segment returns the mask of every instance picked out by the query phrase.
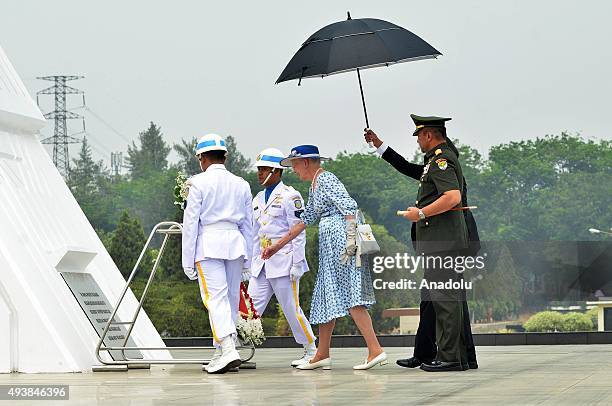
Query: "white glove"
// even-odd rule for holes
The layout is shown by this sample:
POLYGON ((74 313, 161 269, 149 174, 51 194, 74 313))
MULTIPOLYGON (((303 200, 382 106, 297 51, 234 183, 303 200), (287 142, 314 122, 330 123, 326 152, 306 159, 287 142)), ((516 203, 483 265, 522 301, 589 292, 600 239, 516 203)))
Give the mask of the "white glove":
POLYGON ((251 277, 251 272, 250 268, 243 268, 242 270, 241 277, 243 282, 249 281, 249 280, 251 277))
POLYGON ((357 249, 357 243, 356 239, 357 227, 356 219, 346 219, 346 243, 345 250, 342 254, 340 260, 342 264, 348 264, 350 261, 350 257, 355 256, 357 249))
POLYGON ((184 270, 184 272, 190 280, 198 280, 197 273, 194 269, 195 268, 186 267, 182 269, 184 270))
POLYGON ((293 264, 293 265, 290 271, 290 279, 291 281, 295 281, 299 280, 304 273, 305 271, 303 266, 299 264, 293 264))

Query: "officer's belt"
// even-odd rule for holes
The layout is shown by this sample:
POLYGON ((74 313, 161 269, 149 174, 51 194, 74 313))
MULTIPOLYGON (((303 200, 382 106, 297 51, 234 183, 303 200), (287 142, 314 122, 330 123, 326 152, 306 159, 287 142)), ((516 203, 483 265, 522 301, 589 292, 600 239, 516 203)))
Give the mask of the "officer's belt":
POLYGON ((237 224, 232 222, 226 221, 219 221, 219 222, 208 224, 202 225, 202 230, 205 232, 216 230, 238 230, 238 228, 237 224))

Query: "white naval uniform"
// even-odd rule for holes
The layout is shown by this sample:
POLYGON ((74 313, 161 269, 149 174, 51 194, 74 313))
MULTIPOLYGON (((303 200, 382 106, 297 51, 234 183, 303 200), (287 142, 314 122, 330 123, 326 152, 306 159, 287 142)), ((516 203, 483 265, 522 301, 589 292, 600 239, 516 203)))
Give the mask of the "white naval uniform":
POLYGON ((259 192, 253 200, 254 217, 253 240, 253 259, 251 269, 252 275, 249 283, 248 292, 258 314, 262 315, 271 297, 275 294, 288 322, 297 343, 305 345, 314 344, 315 338, 310 324, 299 305, 299 281, 290 281, 290 270, 294 264, 303 267, 304 271, 309 271, 305 256, 306 233, 304 231, 280 250, 268 260, 261 259, 262 249, 261 241, 269 239, 273 242, 287 234, 290 228, 295 224, 301 221, 299 215, 304 208, 304 203, 300 193, 291 187, 287 186, 280 182, 273 190, 266 204, 265 199, 265 190, 259 192))
POLYGON ((250 186, 245 180, 231 173, 221 164, 213 164, 204 172, 192 177, 183 220, 182 249, 182 264, 184 268, 195 268, 204 305, 208 310, 212 333, 216 346, 225 337, 236 334, 235 321, 237 317, 240 291, 241 274, 242 268, 250 268, 253 249, 252 222, 253 213, 250 186))

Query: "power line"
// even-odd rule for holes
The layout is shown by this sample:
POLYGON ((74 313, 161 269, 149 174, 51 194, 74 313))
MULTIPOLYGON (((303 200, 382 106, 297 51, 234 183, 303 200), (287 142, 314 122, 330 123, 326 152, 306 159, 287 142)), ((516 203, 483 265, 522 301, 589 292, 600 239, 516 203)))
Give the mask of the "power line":
POLYGON ((117 130, 110 124, 105 120, 98 114, 92 110, 88 106, 84 106, 84 109, 88 112, 95 118, 104 125, 121 138, 128 143, 128 145, 133 141, 124 135, 117 130))
POLYGON ((106 157, 113 153, 112 152, 109 148, 106 147, 102 144, 95 140, 91 135, 90 133, 85 134, 89 137, 88 140, 90 147, 95 150, 103 156, 106 157), (102 149, 103 151, 99 150, 102 149))
MULTIPOLYGON (((113 152, 102 143, 98 143, 96 139, 91 137, 87 140, 90 141, 90 147, 105 157, 110 156, 111 168, 114 174, 116 175, 120 174, 122 168, 124 168, 123 161, 123 152, 113 152), (101 148, 105 150, 102 151, 94 145, 97 144, 101 148), (112 162, 120 162, 117 166, 112 162)), ((121 138, 127 142, 129 147, 130 140, 117 130, 99 115, 93 111, 86 105, 82 105, 72 109, 71 111, 83 109, 87 111, 99 121, 121 138)), ((91 135, 88 131, 85 135, 89 136, 91 135)))

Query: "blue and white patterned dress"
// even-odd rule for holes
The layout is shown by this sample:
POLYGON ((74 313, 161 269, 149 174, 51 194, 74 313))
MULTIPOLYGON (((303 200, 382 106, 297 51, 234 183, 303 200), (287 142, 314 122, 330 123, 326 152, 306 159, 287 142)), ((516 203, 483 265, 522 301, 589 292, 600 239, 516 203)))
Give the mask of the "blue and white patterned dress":
POLYGON ((362 259, 362 266, 357 269, 354 256, 347 265, 340 263, 340 256, 344 252, 346 244, 346 226, 345 215, 355 215, 358 207, 354 199, 350 197, 344 186, 334 174, 326 171, 321 173, 316 180, 316 186, 314 191, 309 191, 308 200, 301 218, 307 226, 319 221, 319 265, 311 305, 310 320, 311 324, 321 324, 349 314, 349 309, 358 305, 371 306, 375 300, 368 263, 365 256, 362 259))

